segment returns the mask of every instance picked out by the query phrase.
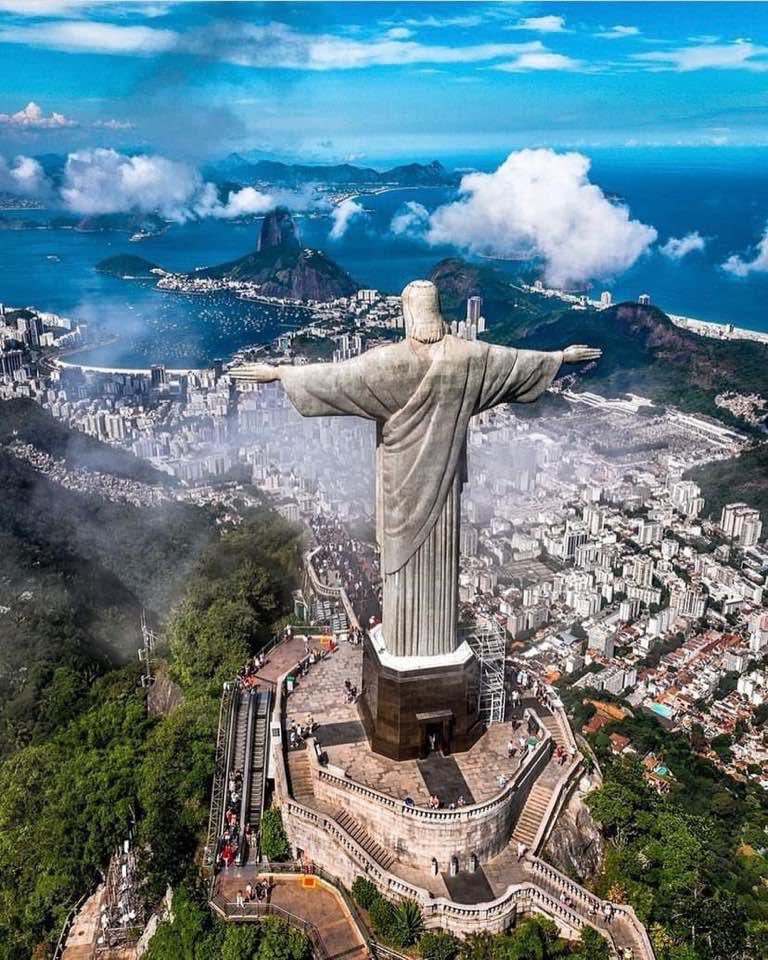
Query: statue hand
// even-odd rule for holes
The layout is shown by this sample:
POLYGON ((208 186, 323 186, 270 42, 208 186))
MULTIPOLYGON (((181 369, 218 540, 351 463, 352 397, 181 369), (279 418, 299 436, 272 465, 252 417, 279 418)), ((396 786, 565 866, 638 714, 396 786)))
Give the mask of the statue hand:
POLYGON ((598 360, 602 355, 602 350, 599 348, 593 348, 586 345, 570 345, 563 352, 563 362, 571 364, 581 363, 598 360))
POLYGON ((281 379, 281 372, 280 368, 264 363, 252 363, 233 368, 228 371, 230 376, 235 380, 246 382, 259 383, 270 383, 281 379))

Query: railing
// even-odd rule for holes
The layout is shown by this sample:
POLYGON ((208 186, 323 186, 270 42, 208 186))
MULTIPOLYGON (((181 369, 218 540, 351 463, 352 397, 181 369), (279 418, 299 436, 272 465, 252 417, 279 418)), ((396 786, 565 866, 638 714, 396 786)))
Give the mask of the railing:
POLYGON ((319 766, 315 770, 318 779, 329 783, 343 790, 361 795, 404 816, 423 821, 440 823, 457 822, 479 819, 508 802, 531 777, 537 775, 551 756, 553 745, 552 739, 547 735, 532 753, 528 754, 512 780, 497 794, 486 801, 452 809, 433 809, 407 804, 402 800, 393 798, 357 781, 341 777, 319 766))
POLYGON ((324 596, 330 599, 339 599, 344 607, 348 620, 356 629, 360 628, 359 621, 346 592, 343 587, 332 587, 322 582, 314 568, 313 559, 320 548, 317 548, 305 556, 305 564, 313 590, 320 596, 324 596))
MULTIPOLYGON (((497 900, 475 905, 466 905, 442 898, 433 898, 430 892, 406 881, 382 867, 337 821, 295 800, 288 791, 284 757, 278 744, 281 754, 276 769, 278 795, 282 794, 287 814, 309 822, 332 837, 347 853, 363 874, 375 882, 380 890, 394 899, 412 899, 419 903, 426 919, 431 918, 435 926, 443 926, 445 920, 452 919, 458 924, 502 919, 521 903, 532 903, 547 915, 559 918, 573 929, 579 929, 588 923, 600 929, 594 918, 601 916, 605 903, 575 882, 536 857, 526 856, 525 863, 535 875, 540 875, 585 907, 586 917, 575 911, 534 883, 512 884, 497 900)), ((654 954, 646 932, 630 906, 613 904, 615 916, 625 919, 632 929, 643 950, 641 960, 654 960, 654 954)), ((275 712, 280 717, 283 706, 285 676, 277 684, 275 712)))
POLYGON ((66 917, 58 940, 52 956, 52 960, 61 960, 72 925, 81 907, 90 894, 83 894, 80 898, 70 909, 66 917))
POLYGON ((204 864, 209 866, 215 863, 219 837, 223 828, 223 823, 227 785, 227 778, 231 763, 231 755, 235 717, 236 685, 232 683, 224 683, 222 691, 214 764, 214 771, 207 838, 203 859, 204 864))
MULTIPOLYGON (((524 860, 525 867, 535 874, 548 881, 575 900, 584 904, 589 914, 597 917, 604 916, 607 903, 538 857, 527 855, 524 860)), ((610 906, 616 919, 623 919, 630 927, 642 946, 644 960, 654 960, 654 951, 645 928, 630 904, 618 904, 611 902, 610 906)), ((594 918, 589 921, 595 924, 594 918)))
POLYGON ((296 927, 308 936, 312 943, 316 954, 322 960, 329 960, 330 955, 318 929, 313 923, 292 913, 279 905, 270 903, 248 901, 241 904, 226 899, 218 894, 211 902, 214 907, 224 919, 245 921, 258 919, 264 916, 276 916, 282 918, 292 926, 296 927))
POLYGON ((533 853, 538 853, 543 847, 550 834, 568 796, 574 780, 576 776, 583 766, 581 758, 578 754, 568 766, 556 784, 530 848, 533 853))

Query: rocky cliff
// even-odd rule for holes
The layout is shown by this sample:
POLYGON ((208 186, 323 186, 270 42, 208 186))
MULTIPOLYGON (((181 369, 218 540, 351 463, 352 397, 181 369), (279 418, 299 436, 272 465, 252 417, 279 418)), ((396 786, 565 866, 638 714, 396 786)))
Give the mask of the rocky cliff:
POLYGON ((604 839, 582 799, 582 795, 577 789, 561 813, 543 851, 543 858, 557 869, 587 885, 600 873, 604 850, 604 839))
POLYGON ((233 261, 197 271, 193 275, 214 278, 227 278, 259 284, 262 293, 267 296, 326 301, 354 294, 359 286, 346 271, 321 251, 302 248, 297 227, 289 211, 279 207, 266 216, 262 224, 257 250, 233 261))

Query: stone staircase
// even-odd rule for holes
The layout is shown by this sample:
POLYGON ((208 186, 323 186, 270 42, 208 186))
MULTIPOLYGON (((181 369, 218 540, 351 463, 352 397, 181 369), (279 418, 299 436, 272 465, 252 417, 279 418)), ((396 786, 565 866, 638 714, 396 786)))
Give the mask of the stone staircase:
POLYGON ((334 817, 336 821, 384 870, 389 870, 394 863, 396 858, 375 841, 355 819, 344 810, 338 810, 334 817))
POLYGON ((547 732, 553 739, 557 746, 562 746, 568 749, 568 744, 565 739, 562 729, 556 717, 552 714, 541 715, 540 713, 539 718, 547 732))
POLYGON ((538 831, 547 810, 553 790, 552 785, 544 782, 540 777, 533 786, 525 802, 512 834, 513 842, 522 843, 530 847, 538 831))
POLYGON ((308 753, 306 749, 288 751, 288 769, 291 787, 291 792, 295 800, 302 804, 312 806, 315 801, 315 794, 312 773, 308 753))

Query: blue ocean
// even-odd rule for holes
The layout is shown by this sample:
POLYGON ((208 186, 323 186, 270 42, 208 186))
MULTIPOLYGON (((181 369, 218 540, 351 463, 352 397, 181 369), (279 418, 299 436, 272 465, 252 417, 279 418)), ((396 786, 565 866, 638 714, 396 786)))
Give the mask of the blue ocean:
MULTIPOLYGON (((109 333, 112 342, 82 357, 90 362, 118 366, 146 366, 159 361, 175 367, 200 366, 248 345, 266 341, 297 320, 267 306, 246 303, 227 296, 189 296, 156 291, 150 284, 120 280, 99 274, 94 268, 99 260, 121 252, 136 254, 169 269, 185 270, 229 260, 254 249, 260 224, 207 220, 171 226, 164 234, 131 243, 127 233, 43 228, 48 211, 1 211, 0 218, 37 220, 36 228, 0 231, 0 302, 16 306, 29 305, 93 323, 109 333)), ((768 223, 768 149, 625 149, 618 151, 591 151, 591 180, 629 205, 632 216, 657 228, 660 243, 695 230, 708 239, 705 249, 673 262, 654 250, 619 278, 597 281, 591 293, 610 288, 616 299, 633 299, 644 291, 666 311, 768 332, 768 272, 736 278, 719 267, 731 253, 749 257, 768 223)), ((392 191, 362 198, 368 215, 354 222, 340 240, 329 239, 330 217, 300 218, 299 225, 305 245, 324 249, 363 285, 397 293, 411 279, 425 276, 438 260, 457 251, 427 247, 416 241, 393 236, 389 229, 391 218, 409 201, 416 201, 431 209, 452 198, 452 191, 439 188, 392 191)), ((474 165, 491 170, 499 158, 471 159, 474 165)), ((498 263, 499 270, 514 274, 520 264, 498 263)), ((456 167, 471 165, 453 157, 456 167)))

